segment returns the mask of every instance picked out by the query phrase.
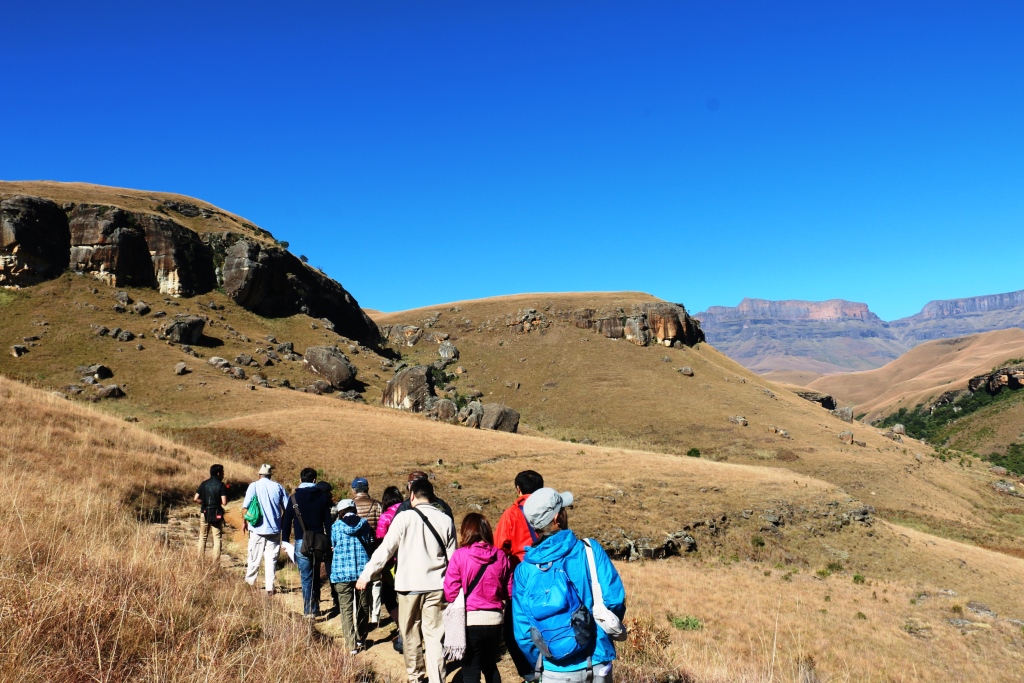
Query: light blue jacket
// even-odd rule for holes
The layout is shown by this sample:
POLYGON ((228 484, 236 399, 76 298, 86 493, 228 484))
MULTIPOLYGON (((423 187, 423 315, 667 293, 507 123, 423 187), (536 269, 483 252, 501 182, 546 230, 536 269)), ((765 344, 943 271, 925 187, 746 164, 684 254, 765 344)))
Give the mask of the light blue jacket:
MULTIPOLYGON (((520 602, 530 581, 542 572, 538 565, 561 567, 582 595, 582 601, 589 609, 593 609, 593 595, 585 545, 569 530, 563 530, 527 549, 523 560, 515 570, 512 600, 514 634, 518 645, 531 664, 535 664, 540 654, 530 636, 530 623, 520 602)), ((621 619, 625 613, 625 590, 616 569, 604 550, 596 540, 591 539, 597 574, 605 605, 621 619)), ((594 665, 616 659, 615 647, 609 637, 595 624, 596 636, 593 648, 556 664, 546 659, 542 665, 546 671, 576 671, 586 668, 589 657, 594 665)))
POLYGON ((263 477, 249 484, 242 505, 243 509, 248 507, 254 495, 258 498, 262 513, 259 525, 249 528, 253 532, 263 535, 272 535, 281 533, 281 520, 288 502, 288 497, 283 486, 267 477, 263 477))

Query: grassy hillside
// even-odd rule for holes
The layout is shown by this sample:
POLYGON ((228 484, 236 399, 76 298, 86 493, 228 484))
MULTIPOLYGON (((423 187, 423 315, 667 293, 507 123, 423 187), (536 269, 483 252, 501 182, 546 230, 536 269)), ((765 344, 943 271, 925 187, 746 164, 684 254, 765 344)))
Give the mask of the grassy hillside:
POLYGON ((963 337, 933 341, 919 345, 897 359, 878 369, 862 372, 825 376, 810 382, 807 386, 814 390, 831 394, 845 404, 854 405, 857 415, 864 414, 866 420, 873 420, 903 408, 911 409, 919 404, 926 403, 945 392, 964 390, 970 378, 987 372, 1009 359, 1024 357, 1024 329, 1014 328, 963 337))

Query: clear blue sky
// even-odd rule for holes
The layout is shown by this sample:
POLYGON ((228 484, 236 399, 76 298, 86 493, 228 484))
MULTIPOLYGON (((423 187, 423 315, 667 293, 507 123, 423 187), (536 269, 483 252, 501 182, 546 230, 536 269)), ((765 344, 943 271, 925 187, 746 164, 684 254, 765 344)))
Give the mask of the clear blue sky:
POLYGON ((365 306, 388 310, 522 291, 641 290, 684 304, 693 312, 714 304, 735 305, 742 297, 864 300, 886 320, 912 314, 928 300, 1024 289, 1019 247, 1024 221, 1024 3, 880 2, 451 2, 47 2, 5 4, 0 135, 0 178, 79 181, 176 192, 197 196, 252 219, 343 283, 365 306))

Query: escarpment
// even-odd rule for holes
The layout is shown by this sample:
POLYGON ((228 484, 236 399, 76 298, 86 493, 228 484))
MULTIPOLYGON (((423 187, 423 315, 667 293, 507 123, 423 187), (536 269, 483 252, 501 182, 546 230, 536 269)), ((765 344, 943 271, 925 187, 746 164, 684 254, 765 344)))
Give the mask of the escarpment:
POLYGON ((56 202, 46 197, 17 194, 0 198, 0 286, 32 286, 68 271, 95 278, 109 286, 150 288, 170 296, 190 297, 207 293, 219 287, 242 307, 265 317, 280 317, 303 313, 329 322, 339 334, 375 347, 381 342, 377 326, 361 309, 353 296, 340 284, 291 254, 265 231, 223 213, 182 201, 154 198, 144 194, 123 195, 135 208, 91 201, 85 192, 79 201, 56 202), (151 199, 144 210, 136 206, 151 199))

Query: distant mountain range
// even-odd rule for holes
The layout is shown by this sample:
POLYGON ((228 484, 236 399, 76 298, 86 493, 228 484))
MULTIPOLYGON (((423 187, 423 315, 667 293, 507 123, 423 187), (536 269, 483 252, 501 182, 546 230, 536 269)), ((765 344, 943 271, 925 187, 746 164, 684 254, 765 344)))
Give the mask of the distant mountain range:
POLYGON ((700 321, 708 342, 745 366, 759 373, 782 372, 829 374, 872 369, 882 366, 922 342, 990 331, 1024 326, 1024 290, 1009 293, 929 302, 915 315, 889 322, 884 321, 871 311, 866 304, 836 299, 820 302, 792 300, 778 301, 744 298, 737 307, 713 306, 694 316, 700 321))

